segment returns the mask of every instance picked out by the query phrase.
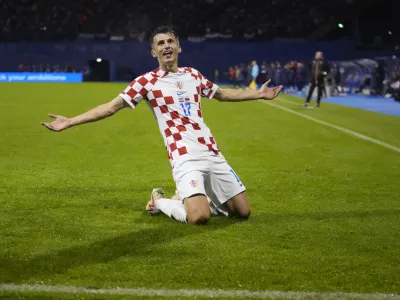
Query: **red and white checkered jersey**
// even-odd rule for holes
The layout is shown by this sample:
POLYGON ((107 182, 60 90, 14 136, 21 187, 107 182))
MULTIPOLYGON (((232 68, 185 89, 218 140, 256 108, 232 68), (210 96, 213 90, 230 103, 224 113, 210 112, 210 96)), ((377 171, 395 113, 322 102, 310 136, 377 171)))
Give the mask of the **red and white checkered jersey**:
POLYGON ((179 68, 177 73, 171 73, 158 69, 135 78, 129 85, 120 95, 133 109, 140 101, 145 98, 154 115, 157 120, 160 131, 163 137, 172 168, 177 161, 185 160, 189 157, 202 157, 212 155, 219 155, 219 150, 213 136, 203 120, 200 98, 203 96, 211 100, 218 88, 217 85, 209 81, 198 71, 192 68, 179 68))

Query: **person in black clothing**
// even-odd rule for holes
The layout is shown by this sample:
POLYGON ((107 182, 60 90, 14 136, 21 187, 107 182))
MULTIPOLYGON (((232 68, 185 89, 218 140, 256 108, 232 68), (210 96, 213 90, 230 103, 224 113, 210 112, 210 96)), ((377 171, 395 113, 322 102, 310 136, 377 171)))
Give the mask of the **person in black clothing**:
MULTIPOLYGON (((267 73, 268 69, 267 65, 265 61, 263 61, 261 65, 260 72, 260 73, 257 79, 258 82, 256 83, 261 84, 266 81, 270 78, 267 78, 267 73)), ((271 80, 270 85, 272 81, 273 80, 271 80)))
POLYGON ((317 51, 315 57, 311 65, 311 78, 309 90, 306 100, 305 107, 309 107, 309 105, 313 92, 316 86, 318 88, 317 107, 320 107, 320 102, 324 88, 324 80, 325 76, 329 73, 329 67, 328 63, 324 59, 323 52, 317 51))

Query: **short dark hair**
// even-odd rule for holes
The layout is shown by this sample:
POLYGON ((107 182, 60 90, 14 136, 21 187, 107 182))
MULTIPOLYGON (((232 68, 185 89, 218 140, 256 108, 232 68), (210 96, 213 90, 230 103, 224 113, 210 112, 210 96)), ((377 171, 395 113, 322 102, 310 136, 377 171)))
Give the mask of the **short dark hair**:
POLYGON ((154 37, 158 34, 162 34, 160 33, 167 34, 173 34, 176 38, 178 41, 178 35, 176 32, 176 31, 173 26, 167 25, 160 25, 162 26, 158 26, 152 33, 149 40, 150 46, 152 46, 154 39, 154 37))

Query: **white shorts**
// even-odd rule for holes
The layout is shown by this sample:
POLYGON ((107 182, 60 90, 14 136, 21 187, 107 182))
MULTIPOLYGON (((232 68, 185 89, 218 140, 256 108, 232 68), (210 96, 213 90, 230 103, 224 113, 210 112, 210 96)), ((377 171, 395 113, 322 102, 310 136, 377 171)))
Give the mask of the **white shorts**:
POLYGON ((216 207, 220 206, 224 203, 238 194, 245 191, 245 187, 236 174, 226 161, 222 155, 220 156, 212 156, 201 158, 195 158, 184 161, 175 165, 173 171, 173 177, 176 183, 181 199, 187 198, 196 194, 202 194, 207 195, 216 207))

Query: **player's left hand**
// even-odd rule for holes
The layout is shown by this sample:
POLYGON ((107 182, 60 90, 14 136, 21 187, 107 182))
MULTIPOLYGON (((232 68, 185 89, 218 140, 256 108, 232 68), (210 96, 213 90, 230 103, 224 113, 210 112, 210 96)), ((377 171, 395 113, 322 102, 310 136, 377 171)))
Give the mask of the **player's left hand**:
POLYGON ((264 83, 260 89, 258 90, 260 95, 260 99, 272 100, 273 99, 277 97, 281 90, 282 90, 283 86, 281 85, 275 87, 269 88, 268 85, 269 84, 271 80, 268 80, 268 81, 264 83))

